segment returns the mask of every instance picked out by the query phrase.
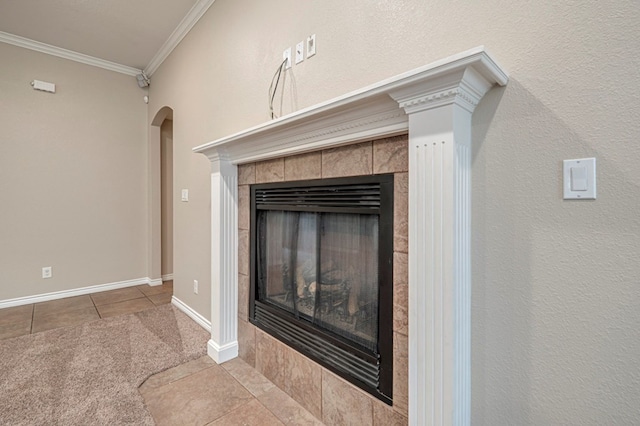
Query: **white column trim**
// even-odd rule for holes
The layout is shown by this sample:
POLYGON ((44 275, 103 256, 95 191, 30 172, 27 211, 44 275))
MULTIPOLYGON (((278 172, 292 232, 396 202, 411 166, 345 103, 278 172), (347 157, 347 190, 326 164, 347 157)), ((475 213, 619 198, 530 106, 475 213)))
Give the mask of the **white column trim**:
POLYGON ((208 355, 218 363, 222 363, 236 357, 238 353, 237 332, 237 310, 238 266, 237 192, 237 167, 221 156, 213 156, 209 158, 212 164, 211 181, 211 224, 212 228, 211 251, 212 258, 211 271, 211 339, 208 345, 208 355))
MULTIPOLYGON (((470 425, 470 296, 471 286, 470 239, 471 115, 484 95, 493 85, 506 85, 509 78, 482 46, 444 59, 281 118, 196 147, 194 151, 207 155, 213 164, 231 165, 274 158, 409 132, 409 424, 414 425, 470 425)), ((215 221, 212 231, 213 247, 219 247, 213 254, 213 271, 228 260, 220 248, 229 246, 229 235, 221 235, 225 223, 215 221)), ((223 286, 212 288, 212 300, 230 300, 235 316, 238 301, 229 299, 228 292, 237 293, 237 282, 226 279, 223 286)), ((212 326, 228 327, 236 318, 222 318, 219 309, 212 304, 212 326)), ((212 179, 212 216, 217 215, 222 185, 212 179)), ((221 354, 227 350, 226 343, 213 338, 208 350, 221 354)), ((237 238, 237 211, 225 226, 233 228, 237 238)), ((237 273, 237 253, 234 248, 234 269, 237 273)), ((235 194, 223 199, 232 204, 235 194)))

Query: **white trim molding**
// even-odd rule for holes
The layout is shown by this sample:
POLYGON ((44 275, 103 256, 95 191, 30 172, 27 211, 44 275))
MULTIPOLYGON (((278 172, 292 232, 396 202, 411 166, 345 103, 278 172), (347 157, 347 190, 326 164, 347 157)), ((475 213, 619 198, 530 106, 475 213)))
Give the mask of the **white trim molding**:
MULTIPOLYGON (((212 163, 212 270, 216 271, 212 281, 212 300, 224 305, 224 310, 212 304, 212 329, 223 328, 231 336, 236 336, 237 292, 237 233, 237 196, 235 165, 328 148, 408 132, 409 150, 409 424, 414 425, 470 425, 470 369, 471 263, 470 259, 471 157, 471 118, 476 105, 493 85, 507 85, 508 75, 481 46, 320 104, 195 148, 195 152, 206 154, 212 163)), ((224 353, 225 346, 218 343, 212 350, 224 353)))
POLYGON ((135 76, 141 73, 141 70, 131 67, 102 59, 65 49, 8 33, 0 31, 0 41, 9 44, 28 49, 89 65, 124 74, 131 76, 135 76))
POLYGON ((203 316, 194 310, 189 306, 176 297, 172 295, 171 303, 177 308, 188 316, 204 329, 208 332, 211 332, 211 322, 203 316))
POLYGON ((216 0, 198 0, 183 19, 151 60, 145 69, 146 75, 151 76, 159 67, 180 42, 188 33, 204 14, 214 2, 216 0))
POLYGON ((173 273, 169 274, 163 274, 161 278, 162 282, 169 281, 173 280, 173 273))
POLYGON ((151 285, 152 280, 148 277, 109 283, 66 290, 10 299, 0 301, 0 309, 36 303, 83 295, 129 287, 140 285, 151 285))

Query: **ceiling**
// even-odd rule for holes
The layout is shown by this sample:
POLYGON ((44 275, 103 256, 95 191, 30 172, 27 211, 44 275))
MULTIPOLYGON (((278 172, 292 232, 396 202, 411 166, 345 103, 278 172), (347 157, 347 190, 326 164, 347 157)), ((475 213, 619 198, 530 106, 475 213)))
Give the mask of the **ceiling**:
MULTIPOLYGON (((3 41, 16 39, 25 47, 29 47, 31 41, 42 43, 139 70, 146 69, 151 74, 214 1, 212 0, 8 0, 0 0, 0 30, 3 41)), ((46 45, 44 49, 40 51, 52 50, 46 45)))

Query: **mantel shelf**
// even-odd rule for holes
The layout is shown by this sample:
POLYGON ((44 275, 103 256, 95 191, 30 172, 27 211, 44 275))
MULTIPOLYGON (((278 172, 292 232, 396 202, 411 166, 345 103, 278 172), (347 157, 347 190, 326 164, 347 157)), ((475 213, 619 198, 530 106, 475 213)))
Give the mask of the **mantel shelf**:
POLYGON ((481 85, 471 91, 471 102, 477 103, 484 93, 473 93, 486 91, 495 84, 506 85, 508 76, 481 46, 432 63, 333 99, 194 148, 193 152, 202 153, 212 159, 219 158, 237 164, 302 153, 407 132, 408 128, 407 114, 403 110, 414 106, 431 107, 437 106, 453 96, 460 95, 460 82, 466 78, 472 86, 481 85))

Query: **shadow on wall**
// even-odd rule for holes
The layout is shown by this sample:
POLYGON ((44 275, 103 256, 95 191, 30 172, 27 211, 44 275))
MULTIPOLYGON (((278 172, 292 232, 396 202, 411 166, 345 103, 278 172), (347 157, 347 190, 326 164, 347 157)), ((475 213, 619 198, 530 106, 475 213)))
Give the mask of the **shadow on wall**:
POLYGON ((479 424, 588 424, 632 423, 640 417, 640 408, 632 401, 638 397, 638 376, 628 372, 640 370, 640 342, 634 331, 640 322, 639 267, 634 260, 640 257, 637 239, 640 228, 637 218, 639 187, 621 171, 611 153, 623 152, 623 146, 610 150, 611 142, 601 145, 582 137, 555 113, 512 77, 507 88, 489 91, 473 116, 472 241, 472 418, 479 424), (562 159, 597 157, 598 200, 566 201, 562 199, 562 159))

